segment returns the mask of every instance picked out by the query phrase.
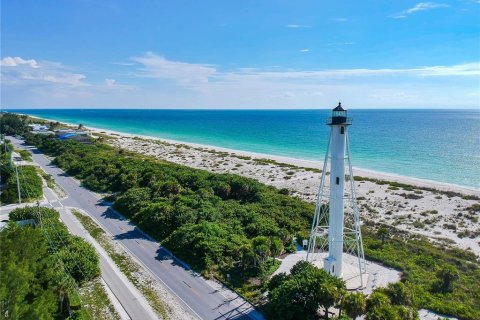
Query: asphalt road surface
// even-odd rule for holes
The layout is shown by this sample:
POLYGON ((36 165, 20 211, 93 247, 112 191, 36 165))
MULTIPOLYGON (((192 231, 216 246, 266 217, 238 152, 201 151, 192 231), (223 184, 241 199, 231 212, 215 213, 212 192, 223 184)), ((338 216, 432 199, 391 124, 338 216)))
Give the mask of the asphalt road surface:
MULTIPOLYGON (((41 206, 52 207, 59 211, 61 219, 71 233, 85 239, 92 244, 99 255, 100 259, 100 264, 101 276, 104 283, 108 288, 107 292, 111 301, 122 320, 132 320, 136 319, 149 320, 155 320, 159 319, 155 312, 138 289, 130 282, 104 250, 82 226, 80 222, 73 215, 68 208, 64 208, 58 196, 45 184, 43 186, 43 194, 44 198, 40 203, 41 206)), ((10 212, 16 208, 30 205, 36 205, 33 203, 24 203, 20 204, 12 204, 1 207, 0 220, 8 220, 10 212)), ((15 165, 38 165, 33 162, 15 161, 15 165)))
POLYGON ((130 319, 155 320, 159 319, 142 294, 130 283, 126 277, 109 257, 107 253, 103 249, 88 233, 68 209, 60 209, 59 211, 63 222, 73 234, 86 239, 94 246, 100 257, 100 264, 101 274, 103 279, 112 293, 119 302, 127 317, 121 315, 122 318, 130 319))
MULTIPOLYGON (((133 224, 114 211, 95 194, 82 187, 78 181, 69 176, 59 168, 54 165, 39 151, 35 148, 31 148, 33 161, 39 164, 41 168, 53 177, 58 185, 65 191, 68 196, 60 202, 62 206, 80 208, 88 214, 110 233, 140 262, 148 269, 184 303, 191 312, 199 318, 207 320, 222 319, 263 319, 263 316, 242 298, 229 290, 217 284, 210 282, 191 270, 182 262, 173 256, 169 251, 162 247, 154 240, 149 237, 133 224)), ((17 149, 21 146, 25 148, 23 141, 12 137, 7 137, 17 149)))

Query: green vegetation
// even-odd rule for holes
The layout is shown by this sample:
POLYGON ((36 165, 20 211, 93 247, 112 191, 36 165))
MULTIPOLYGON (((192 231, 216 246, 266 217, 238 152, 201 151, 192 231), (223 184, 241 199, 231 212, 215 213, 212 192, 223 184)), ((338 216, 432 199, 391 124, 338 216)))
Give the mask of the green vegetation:
POLYGON ((377 231, 377 237, 382 241, 382 245, 384 244, 386 239, 387 239, 389 235, 389 231, 387 227, 385 226, 380 226, 377 231))
POLYGON ((0 314, 10 319, 95 319, 99 317, 88 309, 83 308, 83 295, 79 292, 79 288, 90 288, 90 282, 100 274, 98 257, 94 249, 82 239, 69 234, 66 228, 59 220, 59 214, 55 210, 42 207, 25 207, 11 212, 10 217, 12 221, 0 233, 0 314), (22 227, 18 226, 14 221, 32 219, 35 223, 22 227))
POLYGON ((378 231, 372 231, 373 225, 368 225, 362 229, 366 256, 371 260, 380 262, 385 265, 402 271, 402 280, 413 291, 413 305, 435 311, 443 314, 452 315, 462 319, 480 319, 480 271, 477 258, 473 253, 443 245, 436 245, 428 241, 425 237, 406 233, 393 228, 388 228, 389 238, 383 241, 376 235, 378 231), (457 274, 450 270, 457 270, 457 274))
POLYGON ((355 319, 362 315, 366 312, 366 297, 363 293, 359 292, 353 292, 345 295, 342 300, 341 305, 342 310, 349 318, 355 319))
MULTIPOLYGON (((20 185, 20 193, 22 202, 29 202, 41 198, 43 194, 42 185, 42 181, 34 166, 18 166, 18 173, 20 185)), ((16 176, 14 169, 5 169, 1 172, 5 172, 7 177, 6 180, 7 187, 2 191, 1 198, 2 203, 6 204, 18 202, 18 193, 16 176)), ((8 163, 2 163, 2 166, 8 166, 8 163)))
POLYGON ((392 320, 414 320, 418 319, 418 312, 412 303, 412 293, 409 288, 402 283, 398 283, 394 284, 390 284, 387 288, 376 289, 366 300, 366 320, 383 320, 387 319, 392 320))
POLYGON ((267 309, 268 314, 274 319, 284 320, 303 319, 314 319, 318 317, 318 312, 320 308, 325 319, 329 319, 329 309, 333 307, 338 308, 342 319, 353 319, 364 314, 367 320, 414 320, 418 318, 418 313, 413 304, 413 295, 411 289, 402 283, 391 284, 386 288, 377 289, 367 298, 363 293, 348 293, 345 286, 345 282, 339 278, 335 277, 305 261, 299 261, 291 270, 291 274, 287 275, 283 273, 273 276, 268 286, 270 302, 267 309))
POLYGON ((1 113, 0 122, 1 133, 7 135, 22 135, 30 131, 30 128, 27 126, 28 122, 28 116, 24 115, 18 115, 10 113, 1 113))
POLYGON ((1 150, 0 151, 0 178, 2 185, 12 174, 13 173, 14 175, 14 170, 13 163, 11 166, 11 150, 13 150, 13 147, 9 140, 3 140, 0 146, 1 150))
POLYGON ((100 192, 113 192, 116 200, 114 206, 120 212, 133 220, 144 230, 164 244, 178 256, 205 275, 216 277, 253 299, 260 296, 262 284, 245 285, 252 278, 265 276, 263 265, 270 257, 281 254, 284 247, 290 247, 295 232, 308 229, 313 205, 280 193, 276 188, 266 186, 254 180, 227 174, 214 174, 181 166, 126 152, 122 152, 102 144, 83 145, 70 141, 60 141, 52 137, 27 135, 28 142, 36 145, 46 153, 56 157, 54 162, 67 172, 81 180, 85 186, 100 192), (255 251, 254 240, 268 239, 272 246, 264 256, 255 251))
POLYGON ((107 320, 120 320, 121 318, 113 306, 108 296, 102 283, 100 278, 96 278, 86 285, 80 288, 80 293, 83 307, 89 315, 94 315, 94 320, 100 320, 98 319, 107 320))
MULTIPOLYGON (((216 174, 161 161, 101 144, 84 145, 70 141, 60 141, 53 138, 26 134, 27 142, 36 145, 44 152, 54 157, 57 165, 82 181, 84 185, 96 191, 113 193, 114 207, 204 275, 218 278, 258 305, 264 302, 261 295, 268 285, 267 276, 272 270, 269 265, 279 250, 271 244, 281 242, 284 252, 293 250, 293 236, 308 232, 314 207, 309 203, 287 195, 274 188, 262 184, 255 180, 228 174, 216 174)), ((366 257, 402 271, 402 281, 412 292, 413 307, 424 308, 463 319, 480 319, 480 273, 478 259, 473 253, 450 247, 445 244, 437 245, 429 242, 426 238, 389 228, 388 237, 377 237, 378 225, 365 223, 362 227, 366 257), (445 282, 437 271, 448 265, 456 267, 459 277, 453 277, 448 290, 443 290, 445 282)), ((411 310, 400 306, 376 310, 369 318, 374 319, 376 314, 409 319, 411 310)), ((374 306, 373 302, 367 305, 367 316, 374 306)), ((393 183, 396 187, 404 189, 409 187, 393 183)), ((379 294, 378 300, 388 301, 379 294)))
MULTIPOLYGON (((6 186, 2 191, 0 198, 2 204, 18 203, 18 192, 15 168, 15 164, 11 160, 13 147, 9 141, 4 141, 0 146, 2 152, 0 154, 0 180, 2 184, 6 184, 6 186)), ((41 198, 43 194, 42 185, 42 181, 38 174, 37 174, 35 166, 18 166, 18 175, 20 183, 20 194, 23 203, 41 198)), ((2 127, 2 133, 5 128, 2 127)), ((0 123, 4 123, 4 121, 0 121, 0 123)), ((3 115, 0 120, 4 117, 3 115)))
POLYGON ((102 247, 134 286, 141 292, 158 315, 164 319, 168 319, 168 316, 164 302, 160 299, 151 283, 145 281, 139 276, 141 272, 140 268, 132 259, 129 255, 117 252, 112 244, 110 239, 103 229, 98 226, 94 220, 76 210, 72 210, 73 213, 89 233, 102 247))
POLYGON ((438 279, 438 288, 444 292, 448 292, 452 291, 452 288, 455 281, 459 279, 459 273, 456 267, 455 267, 451 265, 444 265, 438 270, 436 274, 438 279))
POLYGON ((22 159, 22 160, 26 161, 30 161, 32 160, 31 153, 29 151, 25 150, 18 150, 18 152, 20 155, 22 159))
POLYGON ((299 261, 291 270, 291 275, 286 275, 283 273, 273 276, 268 286, 269 292, 269 301, 268 312, 273 319, 311 319, 315 317, 320 307, 324 310, 325 318, 328 319, 328 310, 332 307, 338 306, 346 292, 345 283, 341 279, 330 275, 322 269, 317 268, 311 264, 305 261, 299 261))
MULTIPOLYGON (((412 191, 418 194, 420 190, 433 192, 433 193, 446 195, 448 198, 455 197, 459 197, 466 200, 480 200, 480 197, 473 195, 465 195, 457 192, 451 191, 445 191, 427 187, 420 187, 402 183, 366 177, 358 176, 354 176, 355 181, 367 181, 372 182, 379 185, 389 185, 388 189, 393 190, 397 190, 402 189, 406 191, 412 191)), ((407 196, 405 193, 401 195, 407 198, 407 196)), ((419 198, 413 197, 411 199, 417 199, 419 198)), ((441 195, 440 197, 436 199, 441 199, 441 195)))
POLYGON ((54 180, 50 174, 48 174, 42 170, 43 169, 38 168, 38 172, 46 182, 47 186, 52 189, 56 188, 57 187, 54 180))

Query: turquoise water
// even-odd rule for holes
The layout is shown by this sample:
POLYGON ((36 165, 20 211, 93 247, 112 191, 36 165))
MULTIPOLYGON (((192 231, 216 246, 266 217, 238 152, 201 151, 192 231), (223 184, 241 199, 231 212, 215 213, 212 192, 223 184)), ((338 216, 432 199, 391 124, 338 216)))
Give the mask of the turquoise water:
MULTIPOLYGON (((325 124, 325 118, 330 115, 331 110, 145 110, 141 109, 121 110, 64 109, 64 110, 45 109, 41 110, 16 110, 31 115, 89 126, 135 134, 140 134, 242 150, 313 160, 323 160, 328 137, 328 128, 325 124)), ((353 117, 353 124, 349 130, 353 165, 367 169, 477 188, 480 188, 480 110, 349 110, 349 116, 353 117)))

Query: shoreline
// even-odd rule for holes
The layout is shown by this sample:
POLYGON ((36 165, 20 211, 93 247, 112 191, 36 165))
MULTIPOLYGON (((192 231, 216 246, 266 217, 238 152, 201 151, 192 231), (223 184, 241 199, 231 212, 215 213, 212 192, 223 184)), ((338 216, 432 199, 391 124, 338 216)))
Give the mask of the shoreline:
MULTIPOLYGON (((355 167, 353 169, 355 176, 368 178, 355 180, 355 185, 358 205, 363 221, 381 224, 397 229, 424 236, 446 247, 454 246, 463 249, 468 249, 480 258, 480 224, 478 216, 480 201, 480 190, 449 184, 372 171, 355 167)), ((305 160, 237 150, 194 143, 184 142, 145 135, 124 133, 118 131, 85 126, 94 136, 102 137, 108 145, 128 151, 196 169, 222 174, 235 174, 256 180, 267 185, 288 191, 289 195, 297 197, 311 203, 315 203, 321 176, 322 161, 305 160)), ((61 122, 76 128, 77 124, 61 122)), ((326 179, 326 186, 329 186, 329 179, 326 179)))
MULTIPOLYGON (((115 136, 124 136, 132 138, 139 137, 139 138, 162 141, 173 144, 181 144, 196 148, 210 149, 222 152, 234 153, 243 156, 248 156, 267 159, 302 167, 317 169, 321 169, 323 165, 323 161, 310 160, 291 157, 253 152, 197 143, 177 140, 154 136, 139 134, 128 133, 119 131, 88 126, 84 126, 84 128, 94 133, 103 133, 115 136)), ((359 176, 382 180, 414 185, 418 187, 431 188, 437 189, 443 191, 454 191, 470 195, 480 196, 480 188, 478 188, 450 183, 407 176, 386 172, 377 171, 370 169, 361 168, 353 166, 353 171, 355 176, 359 176)), ((79 126, 77 124, 61 121, 54 119, 44 118, 23 114, 33 118, 49 121, 57 122, 71 126, 79 126)))

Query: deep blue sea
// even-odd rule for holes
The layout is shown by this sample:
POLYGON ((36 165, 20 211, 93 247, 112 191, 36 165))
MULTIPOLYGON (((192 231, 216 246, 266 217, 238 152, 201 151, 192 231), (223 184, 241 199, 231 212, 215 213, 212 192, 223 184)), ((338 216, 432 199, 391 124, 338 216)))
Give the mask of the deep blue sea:
MULTIPOLYGON (((128 110, 56 109, 28 110, 23 109, 19 112, 50 119, 128 133, 139 134, 241 150, 313 160, 323 160, 329 132, 329 127, 325 125, 325 120, 330 114, 331 110, 156 110, 136 109, 128 110)), ((480 110, 357 110, 349 110, 349 114, 353 119, 353 124, 349 129, 353 165, 361 168, 471 187, 480 189, 480 110)))

